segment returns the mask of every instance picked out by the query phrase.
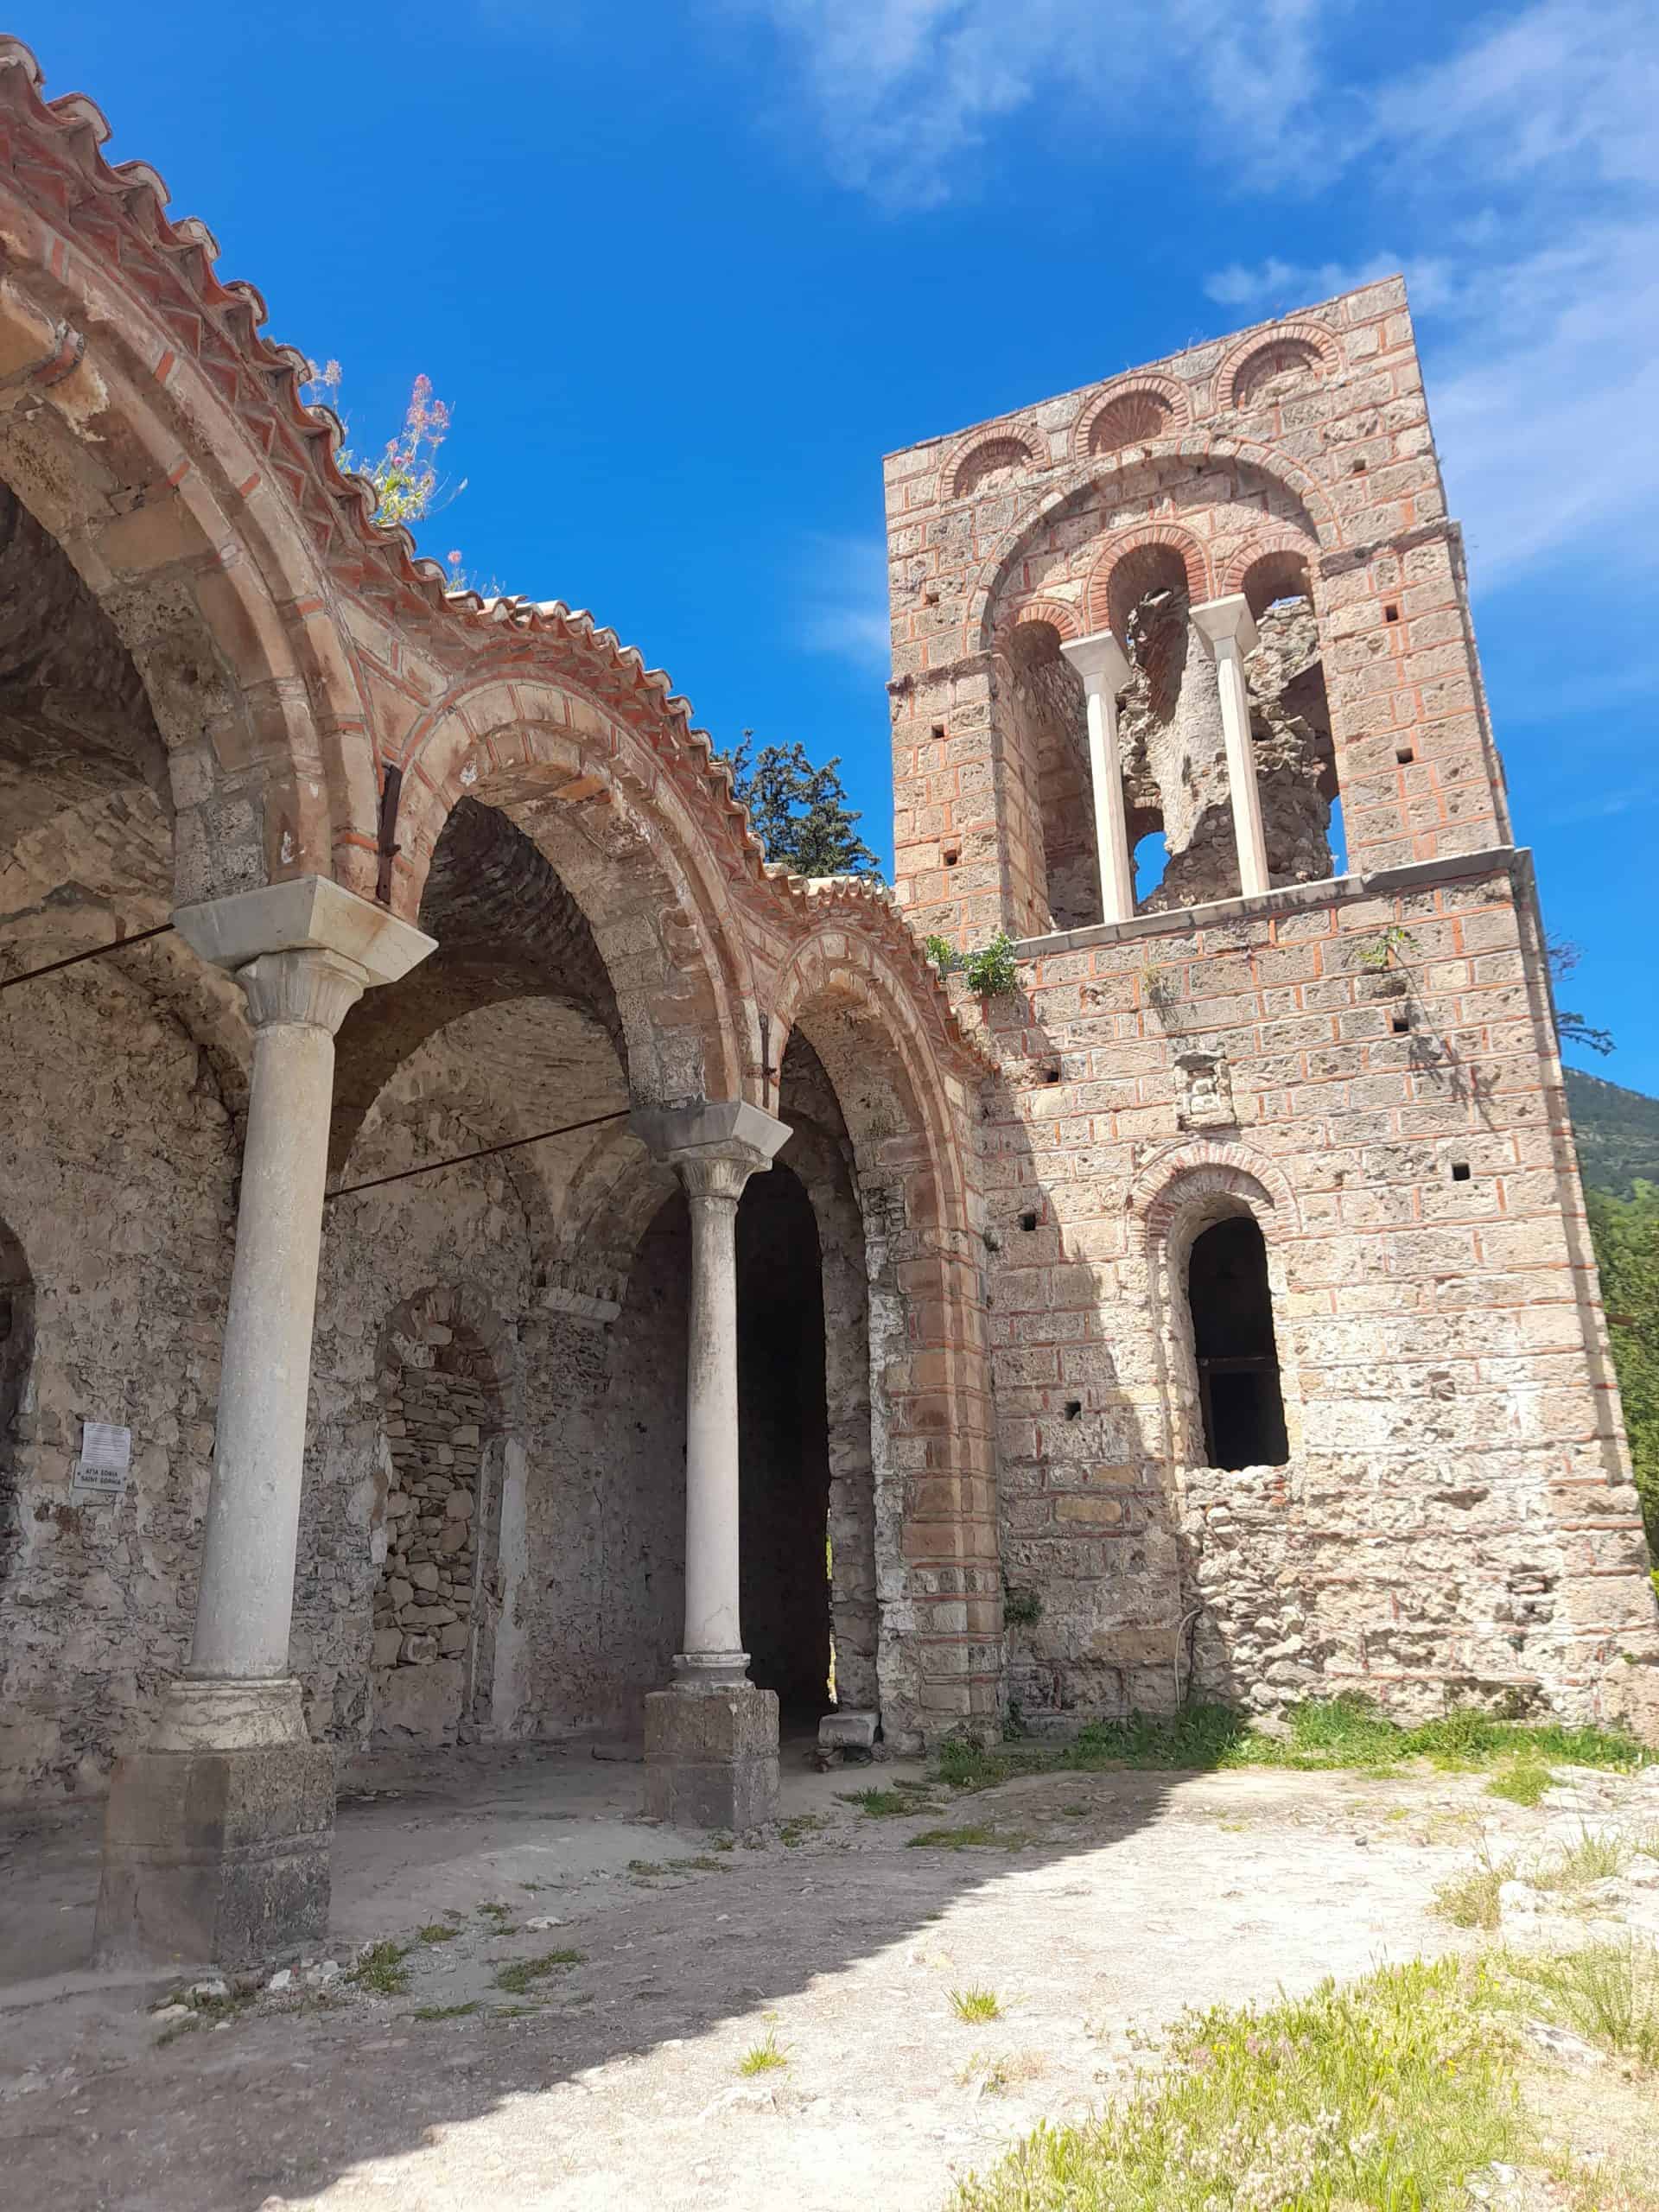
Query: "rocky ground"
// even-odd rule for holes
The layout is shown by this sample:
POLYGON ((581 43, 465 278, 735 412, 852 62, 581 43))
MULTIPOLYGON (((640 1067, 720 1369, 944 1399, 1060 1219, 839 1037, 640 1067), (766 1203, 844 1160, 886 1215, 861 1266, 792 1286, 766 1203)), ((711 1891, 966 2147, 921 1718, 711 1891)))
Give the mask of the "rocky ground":
MULTIPOLYGON (((186 2212, 286 2208, 667 2208, 936 2212, 957 2173, 985 2165, 1040 2116, 1077 2116, 1130 2077, 1159 2025, 1185 2005, 1261 1998, 1484 1936, 1433 1911, 1436 1887, 1496 1867, 1504 1938, 1538 1942, 1608 1929, 1659 1937, 1659 1869, 1637 1848, 1659 1834, 1659 1778, 1578 1774, 1529 1809, 1487 1796, 1483 1777, 1415 1771, 1386 1778, 1257 1770, 1042 1776, 954 1797, 904 1764, 818 1776, 791 1764, 781 1825, 750 1840, 678 1834, 638 1820, 639 1768, 576 1752, 454 1753, 357 1776, 340 1813, 335 1932, 327 1950, 247 1986, 199 1976, 194 1998, 168 1980, 110 1984, 83 1971, 96 1877, 96 1821, 85 1815, 0 1835, 7 1948, 0 1950, 0 2152, 8 2205, 186 2212), (1525 1878, 1588 1834, 1624 1836, 1623 1867, 1565 1892, 1525 1878), (998 2017, 965 2022, 952 1999, 977 1989, 995 1995, 998 2017), (847 1798, 873 1786, 915 1808, 881 1817, 847 1798)), ((1605 2080, 1575 2097, 1623 2113, 1605 2080)))

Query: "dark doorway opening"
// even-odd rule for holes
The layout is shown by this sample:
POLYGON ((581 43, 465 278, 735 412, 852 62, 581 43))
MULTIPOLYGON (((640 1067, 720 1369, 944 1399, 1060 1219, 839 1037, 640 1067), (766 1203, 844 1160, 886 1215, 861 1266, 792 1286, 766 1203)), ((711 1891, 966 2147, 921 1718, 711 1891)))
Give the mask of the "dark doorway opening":
POLYGON ((1203 1231, 1193 1242, 1188 1267, 1188 1288, 1208 1465, 1225 1470, 1285 1464, 1288 1452, 1264 1242, 1255 1219, 1243 1216, 1226 1219, 1203 1231))
POLYGON ((812 1204, 798 1176, 785 1166, 752 1177, 741 1202, 737 1220, 740 1442, 741 1609, 753 1681, 778 1693, 785 1720, 816 1722, 829 1707, 832 1633, 828 1531, 830 1472, 821 1249, 812 1204))

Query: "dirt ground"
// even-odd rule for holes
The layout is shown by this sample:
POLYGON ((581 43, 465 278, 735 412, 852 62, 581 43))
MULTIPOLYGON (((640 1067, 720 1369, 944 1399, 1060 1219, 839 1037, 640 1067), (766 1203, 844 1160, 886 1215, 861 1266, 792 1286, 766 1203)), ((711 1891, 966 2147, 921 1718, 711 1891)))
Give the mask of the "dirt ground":
MULTIPOLYGON (((899 1817, 872 1818, 842 1794, 923 1778, 905 1763, 816 1775, 798 1752, 786 1763, 783 1822, 748 1846, 642 1821, 639 1765, 580 1748, 461 1753, 353 1769, 341 1794, 331 1942, 282 1986, 202 2021, 154 2018, 178 1976, 111 1981, 86 1971, 99 1851, 95 1811, 0 1831, 0 2201, 23 2212, 238 2212, 241 2209, 582 2212, 620 2205, 728 2212, 938 2211, 957 2174, 986 2165, 1039 2117, 1077 2117, 1126 2080, 1147 2037, 1185 2005, 1259 1999, 1470 1940, 1430 1913, 1433 1890, 1486 1838, 1498 1852, 1576 1835, 1586 1821, 1659 1826, 1659 1779, 1580 1776, 1529 1811, 1487 1796, 1478 1775, 1116 1774, 1033 1777, 899 1817), (377 1940, 410 1945, 406 1992, 376 1995, 331 1971, 377 1940), (995 1992, 1003 2017, 966 2025, 950 2000, 971 1986, 995 1992), (938 1827, 989 1832, 964 1848, 912 1840, 938 1827), (568 1948, 581 1958, 518 1977, 510 1969, 568 1948), (785 2063, 742 2072, 757 2045, 785 2063)), ((1659 1935, 1659 1896, 1636 1899, 1634 1916, 1659 1935)))

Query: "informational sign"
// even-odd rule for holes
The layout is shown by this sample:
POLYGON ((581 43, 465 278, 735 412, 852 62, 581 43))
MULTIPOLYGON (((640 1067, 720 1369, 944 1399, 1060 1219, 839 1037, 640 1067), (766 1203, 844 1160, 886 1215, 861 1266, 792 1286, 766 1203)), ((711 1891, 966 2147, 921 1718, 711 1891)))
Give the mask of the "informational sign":
POLYGON ((73 1475, 70 1492, 72 1502, 93 1504, 118 1503, 126 1488, 131 1454, 131 1431, 127 1427, 86 1421, 82 1425, 81 1452, 73 1475))

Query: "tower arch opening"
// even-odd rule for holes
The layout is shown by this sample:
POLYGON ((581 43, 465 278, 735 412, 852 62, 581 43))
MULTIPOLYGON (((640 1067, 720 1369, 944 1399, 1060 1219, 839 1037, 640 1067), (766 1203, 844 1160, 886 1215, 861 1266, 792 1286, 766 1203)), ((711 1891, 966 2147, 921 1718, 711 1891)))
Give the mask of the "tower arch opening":
POLYGON ((1260 1225, 1247 1211, 1216 1221, 1194 1236, 1187 1259, 1186 1292, 1206 1465, 1224 1471, 1285 1464, 1289 1455, 1265 1243, 1260 1225))

